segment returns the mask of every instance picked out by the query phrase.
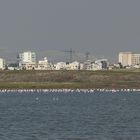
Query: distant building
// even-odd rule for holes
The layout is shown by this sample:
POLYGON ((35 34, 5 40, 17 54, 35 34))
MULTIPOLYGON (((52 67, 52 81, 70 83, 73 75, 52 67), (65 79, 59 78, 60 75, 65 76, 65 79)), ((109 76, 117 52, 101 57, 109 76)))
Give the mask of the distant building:
POLYGON ((74 62, 73 62, 69 64, 70 68, 70 70, 80 70, 80 63, 76 61, 74 62))
POLYGON ((120 63, 124 66, 131 66, 132 64, 132 54, 133 56, 132 52, 120 52, 119 55, 119 63, 120 63))
POLYGON ((19 70, 18 63, 11 63, 7 65, 7 69, 10 70, 19 70))
POLYGON ((4 70, 5 68, 5 60, 1 58, 0 59, 0 70, 4 70))
POLYGON ((34 67, 36 64, 36 56, 35 52, 27 51, 29 52, 26 52, 20 53, 18 59, 20 69, 21 68, 34 68, 34 67))
POLYGON ((83 69, 86 70, 92 70, 92 63, 94 63, 90 60, 88 60, 85 62, 84 63, 83 69))
MULTIPOLYGON (((95 66, 98 68, 95 70, 105 70, 109 68, 109 63, 107 59, 100 59, 95 61, 95 66)), ((94 69, 93 68, 93 70, 94 70, 94 69)))
POLYGON ((109 63, 107 59, 99 59, 95 61, 87 60, 84 64, 84 70, 101 70, 108 69, 109 65, 109 63))
POLYGON ((39 61, 38 64, 37 70, 53 70, 53 68, 52 64, 49 63, 47 57, 45 57, 44 60, 39 61))
POLYGON ((140 65, 140 54, 134 54, 131 52, 120 52, 119 55, 119 64, 120 62, 123 66, 127 67, 125 66, 131 66, 140 65))
POLYGON ((37 68, 37 64, 35 63, 22 63, 21 68, 21 69, 26 70, 35 70, 37 68))
POLYGON ((91 69, 91 70, 96 71, 97 70, 101 70, 101 66, 99 64, 93 63, 92 62, 91 69))
POLYGON ((57 70, 82 70, 83 68, 83 64, 77 61, 75 61, 71 63, 67 62, 58 62, 58 63, 54 65, 56 71, 57 70))
POLYGON ((84 70, 84 64, 82 63, 80 63, 80 70, 84 70))
POLYGON ((69 66, 69 63, 63 62, 57 62, 59 63, 55 64, 55 70, 66 70, 67 66, 68 64, 69 66))
POLYGON ((135 65, 140 65, 140 54, 133 54, 132 57, 132 63, 133 67, 135 65))

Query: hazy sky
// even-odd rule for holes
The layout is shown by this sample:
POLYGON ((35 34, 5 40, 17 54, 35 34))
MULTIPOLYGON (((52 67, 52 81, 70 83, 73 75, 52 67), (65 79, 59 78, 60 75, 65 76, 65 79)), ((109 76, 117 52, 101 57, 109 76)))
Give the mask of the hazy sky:
POLYGON ((16 58, 16 54, 23 51, 30 50, 36 51, 39 57, 47 55, 53 59, 59 55, 61 55, 61 51, 70 49, 71 48, 78 53, 84 53, 88 51, 96 57, 103 57, 107 58, 111 61, 117 61, 117 55, 119 51, 132 51, 140 54, 140 0, 0 0, 0 57, 3 57, 8 60, 16 58))

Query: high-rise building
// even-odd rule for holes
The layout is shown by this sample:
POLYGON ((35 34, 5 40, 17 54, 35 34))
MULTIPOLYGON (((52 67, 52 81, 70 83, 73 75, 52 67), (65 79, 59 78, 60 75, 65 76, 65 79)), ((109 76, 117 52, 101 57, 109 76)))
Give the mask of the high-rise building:
POLYGON ((119 55, 119 63, 120 63, 124 66, 131 66, 132 64, 132 52, 120 52, 119 55))
POLYGON ((36 56, 35 52, 27 51, 29 52, 24 52, 19 54, 19 58, 18 59, 19 63, 19 67, 22 67, 22 65, 27 64, 33 64, 31 63, 35 64, 36 62, 36 56))
POLYGON ((132 57, 132 65, 140 65, 140 54, 133 54, 132 57))
POLYGON ((119 55, 119 63, 120 63, 124 66, 129 66, 140 65, 140 54, 134 54, 131 52, 120 52, 119 55))
POLYGON ((3 70, 5 69, 5 60, 1 58, 0 59, 0 69, 3 70))

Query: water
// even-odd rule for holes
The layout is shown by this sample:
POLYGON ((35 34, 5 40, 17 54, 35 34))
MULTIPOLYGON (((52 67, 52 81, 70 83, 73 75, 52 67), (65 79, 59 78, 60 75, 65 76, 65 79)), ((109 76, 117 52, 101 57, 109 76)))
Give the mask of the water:
POLYGON ((136 93, 129 94, 127 93, 114 94, 108 93, 86 94, 82 93, 68 94, 61 93, 39 94, 16 94, 0 94, 0 140, 140 140, 140 94, 136 93))

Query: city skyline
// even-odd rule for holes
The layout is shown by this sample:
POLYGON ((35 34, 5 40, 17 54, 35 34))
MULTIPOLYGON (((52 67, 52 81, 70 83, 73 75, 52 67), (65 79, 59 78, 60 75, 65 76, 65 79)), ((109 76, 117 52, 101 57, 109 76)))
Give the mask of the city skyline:
MULTIPOLYGON (((88 52, 84 55, 86 55, 86 59, 82 61, 78 61, 77 59, 73 58, 73 53, 75 53, 71 48, 68 52, 67 50, 66 53, 69 53, 70 57, 68 61, 63 60, 61 61, 57 60, 56 62, 52 61, 50 61, 45 55, 44 59, 39 60, 38 58, 37 60, 37 55, 35 52, 29 51, 23 52, 18 54, 18 56, 16 60, 16 62, 10 63, 6 60, 2 58, 0 58, 0 69, 3 70, 16 70, 14 69, 21 70, 63 70, 61 69, 68 70, 103 70, 122 69, 139 69, 140 67, 140 54, 131 52, 119 52, 118 57, 118 63, 114 63, 114 64, 109 62, 108 59, 102 58, 95 59, 91 59, 88 52)), ((43 59, 43 56, 42 57, 43 59)))
POLYGON ((17 53, 30 50, 38 53, 39 60, 43 56, 52 56, 56 55, 57 58, 64 57, 62 51, 67 50, 71 48, 77 52, 84 55, 86 52, 90 52, 90 54, 98 58, 103 56, 111 62, 117 62, 118 58, 117 54, 124 51, 139 52, 140 38, 140 27, 139 29, 140 21, 139 15, 140 11, 139 7, 140 1, 133 0, 116 1, 104 0, 106 1, 79 0, 63 1, 65 0, 44 1, 32 0, 28 1, 9 0, 5 1, 0 1, 0 17, 1 21, 0 28, 0 57, 4 58, 7 60, 13 59, 12 60, 16 59, 17 53))

